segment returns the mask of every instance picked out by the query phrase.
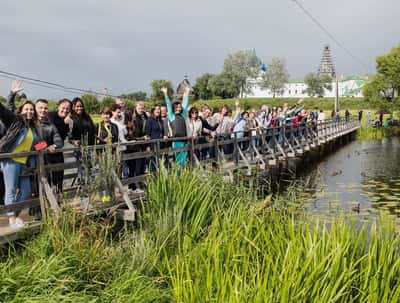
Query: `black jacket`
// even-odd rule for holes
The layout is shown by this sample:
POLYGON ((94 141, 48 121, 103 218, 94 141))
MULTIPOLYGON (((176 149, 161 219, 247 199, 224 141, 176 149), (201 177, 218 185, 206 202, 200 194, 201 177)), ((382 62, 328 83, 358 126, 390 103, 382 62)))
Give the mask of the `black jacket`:
POLYGON ((63 142, 64 142, 68 135, 69 131, 69 125, 65 123, 63 118, 59 117, 57 112, 55 111, 53 112, 49 112, 48 114, 48 118, 49 122, 55 126, 63 142))
POLYGON ((210 125, 207 120, 201 117, 200 117, 202 124, 202 135, 205 136, 209 135, 209 133, 205 132, 204 133, 204 129, 206 129, 210 131, 214 131, 218 128, 219 124, 220 123, 217 123, 213 126, 210 125))
MULTIPOLYGON (((95 132, 98 140, 98 144, 106 144, 105 139, 107 138, 108 134, 108 133, 104 126, 103 122, 98 123, 100 124, 96 124, 95 128, 95 132)), ((112 139, 112 143, 117 143, 118 141, 118 126, 111 122, 110 123, 112 139)))
POLYGON ((140 115, 135 110, 133 118, 134 126, 134 134, 135 138, 140 138, 145 136, 145 125, 148 118, 145 112, 144 114, 140 115))
POLYGON ((162 139, 164 135, 164 129, 163 122, 161 118, 157 118, 151 117, 147 119, 145 127, 145 134, 151 138, 152 139, 162 139))
POLYGON ((58 148, 62 148, 64 145, 64 143, 59 134, 57 129, 54 125, 50 123, 50 122, 47 118, 45 119, 40 121, 42 139, 46 142, 48 146, 53 145, 55 145, 57 149, 58 148))
MULTIPOLYGON (((20 134, 27 126, 25 119, 21 116, 16 114, 12 111, 8 109, 2 104, 0 102, 0 119, 4 126, 5 134, 1 137, 0 142, 0 153, 7 153, 12 152, 18 139, 20 134)), ((41 133, 40 127, 37 127, 36 130, 38 136, 40 137, 41 133)))
POLYGON ((95 132, 95 126, 92 120, 89 115, 84 115, 79 116, 75 114, 71 115, 73 122, 73 126, 70 139, 75 140, 80 140, 83 142, 81 143, 86 143, 91 146, 95 144, 96 133, 95 132))

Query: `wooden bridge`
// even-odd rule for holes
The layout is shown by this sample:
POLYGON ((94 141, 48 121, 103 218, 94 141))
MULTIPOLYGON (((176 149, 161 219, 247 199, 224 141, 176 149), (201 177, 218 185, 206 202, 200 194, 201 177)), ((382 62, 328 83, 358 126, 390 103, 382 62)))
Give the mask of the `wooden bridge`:
POLYGON ((145 182, 146 175, 129 178, 121 178, 120 165, 122 161, 141 159, 146 159, 147 163, 152 162, 157 166, 161 163, 172 162, 175 154, 179 152, 187 152, 189 165, 201 167, 213 170, 217 169, 225 174, 231 175, 236 170, 243 169, 249 173, 253 167, 264 170, 281 162, 301 157, 312 150, 316 150, 327 144, 334 144, 339 140, 352 135, 360 126, 358 120, 342 121, 327 120, 316 124, 300 125, 296 128, 288 126, 263 129, 247 136, 239 133, 234 133, 226 137, 202 142, 189 137, 160 140, 154 140, 131 142, 123 145, 135 147, 136 152, 127 153, 120 150, 121 145, 114 145, 111 159, 101 159, 101 164, 83 160, 88 155, 99 157, 107 146, 99 146, 76 148, 65 148, 59 151, 64 152, 65 163, 55 164, 45 164, 47 151, 12 154, 0 154, 0 160, 18 156, 33 156, 37 158, 37 167, 23 174, 29 175, 38 186, 37 191, 30 200, 0 207, 0 245, 40 230, 41 221, 34 221, 28 213, 29 208, 40 207, 43 216, 49 215, 53 216, 62 215, 62 206, 66 203, 88 215, 94 215, 104 213, 116 215, 119 219, 127 221, 135 221, 137 206, 144 198, 144 194, 128 194, 128 184, 140 182, 145 182), (96 189, 93 184, 106 178, 115 188, 110 201, 101 199, 101 194, 90 192, 96 189), (11 211, 21 211, 21 215, 28 224, 25 228, 19 230, 11 229, 8 225, 8 220, 6 213, 11 211), (55 189, 49 184, 49 175, 55 171, 64 171, 64 189, 62 193, 56 193, 55 189), (188 143, 183 147, 174 149, 170 147, 172 141, 183 141, 188 143), (79 175, 81 180, 77 182, 79 175))

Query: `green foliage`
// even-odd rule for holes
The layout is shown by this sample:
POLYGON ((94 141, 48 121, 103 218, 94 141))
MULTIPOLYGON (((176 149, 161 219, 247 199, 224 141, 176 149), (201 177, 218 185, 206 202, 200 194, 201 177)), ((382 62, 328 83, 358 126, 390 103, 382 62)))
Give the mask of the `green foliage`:
POLYGON ((330 76, 326 75, 319 75, 312 73, 308 73, 305 77, 304 81, 307 86, 306 93, 311 97, 317 96, 319 97, 323 97, 324 95, 324 90, 326 89, 330 91, 332 90, 332 79, 330 76))
POLYGON ((214 75, 209 73, 206 73, 196 79, 195 85, 193 86, 193 90, 194 98, 197 100, 201 99, 204 100, 208 100, 212 98, 213 97, 213 93, 209 84, 210 80, 214 75))
POLYGON ((134 92, 126 94, 122 94, 121 97, 129 100, 136 101, 146 101, 147 99, 147 93, 142 91, 136 91, 138 92, 134 92))
POLYGON ((93 113, 98 113, 100 110, 100 104, 96 96, 92 94, 85 94, 81 96, 81 98, 84 104, 86 112, 93 113))
POLYGON ((151 83, 152 93, 151 98, 156 102, 161 103, 159 102, 164 103, 164 96, 160 89, 163 87, 167 87, 168 89, 168 94, 170 98, 172 98, 174 94, 174 90, 173 86, 171 82, 167 80, 161 80, 163 79, 159 80, 153 80, 151 83))
POLYGON ((7 302, 373 302, 398 302, 400 297, 400 238, 391 224, 383 221, 357 226, 337 217, 328 223, 301 214, 293 215, 286 206, 302 203, 293 193, 255 203, 254 189, 226 182, 217 174, 205 176, 203 171, 175 170, 168 174, 161 169, 161 174, 148 178, 147 201, 143 205, 138 229, 127 229, 118 237, 114 236, 112 225, 84 217, 67 208, 63 214, 45 224, 40 235, 20 248, 6 251, 0 267, 0 302, 7 302))
MULTIPOLYGON (((235 89, 235 92, 240 92, 242 96, 250 92, 252 85, 248 80, 248 78, 256 78, 258 74, 259 70, 260 59, 256 56, 253 50, 242 50, 234 53, 230 54, 226 57, 224 61, 224 65, 222 73, 222 78, 227 78, 232 85, 235 89)), ((234 97, 239 96, 237 95, 239 94, 231 96, 234 97)))
POLYGON ((367 84, 364 86, 363 91, 365 98, 372 102, 378 103, 382 106, 389 105, 390 107, 390 103, 400 92, 400 46, 394 48, 387 54, 377 57, 376 61, 377 63, 377 74, 371 77, 367 84))
POLYGON ((213 96, 215 96, 219 97, 223 99, 230 98, 234 98, 234 97, 239 95, 240 93, 240 87, 236 86, 238 84, 225 74, 224 73, 220 73, 215 75, 210 78, 209 83, 209 87, 211 91, 213 96))
POLYGON ((102 100, 100 104, 100 109, 101 109, 107 106, 110 107, 114 106, 116 103, 115 99, 109 96, 105 96, 102 100))
POLYGON ((276 95, 281 95, 284 88, 289 79, 289 76, 284 59, 274 57, 271 62, 268 66, 268 68, 262 77, 262 82, 261 80, 260 86, 265 89, 271 89, 274 98, 276 95))
MULTIPOLYGON (((294 105, 299 102, 298 98, 244 98, 240 99, 242 109, 247 109, 251 108, 258 109, 264 104, 270 107, 277 106, 282 106, 284 102, 290 106, 294 105)), ((356 110, 365 109, 379 109, 372 104, 368 102, 363 98, 340 98, 340 107, 343 108, 356 110)), ((316 108, 331 111, 334 107, 334 98, 303 98, 303 104, 306 109, 312 109, 316 108)), ((213 99, 215 100, 198 101, 195 105, 201 106, 205 104, 209 105, 212 108, 219 108, 223 105, 226 104, 232 108, 234 108, 236 99, 213 99)))
POLYGON ((7 101, 7 99, 5 97, 1 96, 0 97, 0 103, 1 103, 5 104, 7 101))
POLYGON ((400 127, 396 126, 382 127, 374 127, 371 126, 367 127, 363 127, 357 130, 357 139, 364 140, 380 140, 384 138, 400 137, 400 127))

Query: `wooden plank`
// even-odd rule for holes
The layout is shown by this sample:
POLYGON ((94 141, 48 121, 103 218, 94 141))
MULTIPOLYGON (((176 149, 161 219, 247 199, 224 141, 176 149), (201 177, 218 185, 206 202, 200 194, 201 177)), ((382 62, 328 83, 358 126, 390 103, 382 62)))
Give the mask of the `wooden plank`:
POLYGON ((21 202, 15 203, 10 205, 0 206, 0 214, 2 214, 13 211, 19 211, 26 208, 35 207, 40 205, 40 200, 37 198, 29 200, 28 200, 21 202))
POLYGON ((26 238, 32 235, 40 232, 41 222, 32 222, 34 223, 27 224, 26 227, 17 230, 9 227, 10 226, 4 226, 0 227, 0 244, 2 245, 10 243, 16 240, 26 238))
POLYGON ((45 178, 43 177, 41 182, 42 182, 46 196, 50 204, 51 208, 55 213, 59 213, 61 210, 60 206, 59 206, 55 195, 48 182, 47 183, 47 178, 45 178))
POLYGON ((116 170, 112 170, 112 174, 120 193, 121 194, 124 201, 128 207, 131 212, 135 212, 136 210, 131 201, 119 178, 115 171, 116 170))

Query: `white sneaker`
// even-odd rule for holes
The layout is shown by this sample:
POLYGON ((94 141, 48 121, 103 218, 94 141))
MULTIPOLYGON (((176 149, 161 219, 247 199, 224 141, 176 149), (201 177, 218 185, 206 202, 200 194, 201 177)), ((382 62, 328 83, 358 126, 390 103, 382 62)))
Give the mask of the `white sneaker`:
POLYGON ((139 194, 143 194, 144 192, 145 191, 139 188, 138 188, 134 190, 134 193, 139 194))
POLYGON ((24 227, 25 225, 22 219, 18 217, 16 219, 11 221, 10 219, 9 224, 9 226, 14 229, 19 229, 24 227))

